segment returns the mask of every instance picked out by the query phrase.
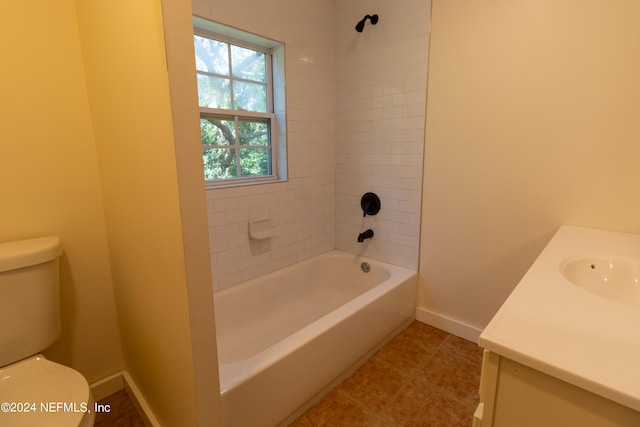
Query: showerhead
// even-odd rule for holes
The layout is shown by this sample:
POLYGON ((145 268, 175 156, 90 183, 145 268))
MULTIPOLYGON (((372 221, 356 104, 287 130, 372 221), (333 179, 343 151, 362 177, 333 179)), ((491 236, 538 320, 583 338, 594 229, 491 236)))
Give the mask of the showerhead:
POLYGON ((362 32, 364 28, 366 20, 370 19, 372 25, 373 25, 377 24, 378 20, 378 16, 379 15, 376 14, 372 15, 366 15, 362 20, 358 22, 355 28, 357 32, 362 32))

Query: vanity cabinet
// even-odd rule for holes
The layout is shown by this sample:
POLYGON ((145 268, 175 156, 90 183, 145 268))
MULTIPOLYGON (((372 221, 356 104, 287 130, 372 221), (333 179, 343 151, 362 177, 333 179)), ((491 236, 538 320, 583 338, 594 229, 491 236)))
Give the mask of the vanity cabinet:
POLYGON ((483 359, 480 390, 480 401, 474 416, 473 427, 640 427, 640 413, 632 409, 505 357, 485 349, 483 359))

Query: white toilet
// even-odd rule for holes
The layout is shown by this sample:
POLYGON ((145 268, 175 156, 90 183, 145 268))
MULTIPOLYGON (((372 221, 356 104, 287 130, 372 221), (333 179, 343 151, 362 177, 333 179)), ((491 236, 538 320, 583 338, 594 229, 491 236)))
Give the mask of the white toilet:
POLYGON ((46 237, 0 244, 0 426, 16 426, 78 427, 93 426, 95 417, 93 400, 87 380, 78 372, 70 368, 50 361, 38 353, 55 342, 60 334, 59 286, 58 259, 62 252, 60 237, 46 237))

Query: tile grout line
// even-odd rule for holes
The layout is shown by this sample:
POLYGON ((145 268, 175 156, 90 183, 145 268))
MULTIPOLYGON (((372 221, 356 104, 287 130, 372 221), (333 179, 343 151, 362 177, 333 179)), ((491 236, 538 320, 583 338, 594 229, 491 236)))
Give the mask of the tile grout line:
MULTIPOLYGON (((474 356, 474 349, 451 334, 445 333, 438 335, 417 327, 411 330, 407 328, 398 334, 396 338, 401 337, 402 343, 388 349, 385 355, 380 355, 380 351, 391 344, 393 340, 373 355, 370 360, 391 375, 376 376, 379 381, 372 384, 371 373, 359 379, 363 388, 372 385, 375 389, 377 384, 383 384, 388 380, 395 382, 397 387, 391 396, 384 400, 381 405, 375 404, 369 406, 366 392, 353 394, 348 387, 337 393, 335 398, 342 399, 360 410, 363 416, 362 420, 352 425, 362 425, 368 427, 379 427, 400 415, 393 408, 405 406, 403 395, 409 396, 414 386, 422 387, 421 383, 432 391, 434 397, 441 396, 433 401, 437 406, 439 398, 454 403, 457 409, 450 413, 455 417, 470 417, 474 409, 468 389, 462 396, 453 391, 447 385, 432 381, 425 372, 430 361, 434 361, 434 357, 440 357, 444 360, 455 360, 479 371, 482 363, 474 356), (402 348, 405 344, 415 348, 417 364, 404 364, 402 357, 396 361, 395 355, 404 353, 402 348)), ((447 364, 433 363, 432 372, 437 373, 444 369, 444 374, 448 376, 454 375, 458 371, 446 373, 447 364)), ((419 411, 428 413, 431 407, 431 397, 424 407, 418 402, 419 411)), ((323 415, 324 420, 331 422, 332 413, 323 415)), ((348 379, 335 387, 334 391, 341 387, 348 379)), ((305 419, 303 414, 298 420, 305 419)), ((400 416, 408 415, 403 412, 400 416)))
MULTIPOLYGON (((418 377, 423 367, 427 362, 429 360, 433 358, 437 352, 449 338, 451 334, 447 334, 440 344, 428 352, 425 352, 420 361, 406 376, 395 366, 386 361, 382 360, 380 361, 398 373, 403 379, 402 385, 398 389, 389 399, 383 407, 376 413, 374 418, 370 420, 369 427, 375 426, 379 420, 381 415, 388 409, 394 406, 394 402, 398 396, 399 396, 409 387, 410 383, 418 377)), ((398 336, 402 335, 406 331, 402 331, 398 336)))

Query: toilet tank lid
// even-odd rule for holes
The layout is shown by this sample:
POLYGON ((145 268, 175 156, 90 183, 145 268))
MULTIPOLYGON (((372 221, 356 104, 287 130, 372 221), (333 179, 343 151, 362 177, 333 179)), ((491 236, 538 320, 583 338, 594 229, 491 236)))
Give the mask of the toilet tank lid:
POLYGON ((0 243, 0 272, 3 272, 35 265, 47 262, 59 257, 62 253, 61 239, 57 236, 44 237, 24 240, 0 243))

